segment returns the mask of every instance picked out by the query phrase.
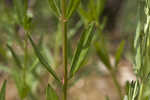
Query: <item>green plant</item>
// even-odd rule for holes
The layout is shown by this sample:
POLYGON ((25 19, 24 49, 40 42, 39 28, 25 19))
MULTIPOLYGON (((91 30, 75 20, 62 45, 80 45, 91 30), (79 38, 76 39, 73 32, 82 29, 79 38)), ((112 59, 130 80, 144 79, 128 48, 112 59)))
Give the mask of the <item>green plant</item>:
MULTIPOLYGON (((58 30, 58 34, 56 35, 60 34, 61 33, 60 37, 63 36, 63 42, 64 40, 63 47, 63 51, 64 59, 63 57, 64 69, 65 73, 63 78, 59 79, 55 72, 51 67, 49 64, 53 63, 54 67, 58 66, 57 62, 52 62, 54 61, 54 57, 52 57, 53 60, 50 61, 50 63, 46 61, 45 56, 43 58, 41 51, 42 50, 43 52, 43 49, 41 49, 42 35, 38 45, 41 47, 37 47, 33 41, 30 36, 31 35, 32 19, 32 15, 33 14, 28 11, 28 0, 13 0, 13 15, 11 12, 11 9, 8 10, 9 12, 6 12, 6 16, 9 17, 9 14, 15 16, 10 17, 12 22, 10 27, 12 31, 11 30, 12 37, 14 34, 14 38, 12 41, 8 42, 7 46, 12 55, 12 57, 14 60, 15 64, 13 68, 8 68, 2 64, 1 66, 0 64, 0 69, 4 71, 9 73, 15 81, 16 86, 18 90, 19 95, 22 100, 28 98, 28 96, 31 96, 30 100, 31 99, 35 99, 32 89, 37 84, 32 83, 30 79, 31 78, 39 80, 36 72, 35 71, 35 70, 38 65, 39 60, 47 70, 54 76, 58 83, 59 87, 61 87, 63 91, 64 95, 64 100, 68 99, 67 98, 68 81, 72 79, 72 78, 81 66, 85 59, 88 52, 88 49, 92 40, 94 34, 92 32, 94 25, 94 23, 90 24, 87 28, 83 33, 77 47, 76 52, 73 57, 71 66, 70 73, 69 73, 67 65, 68 65, 68 54, 69 50, 68 49, 68 45, 70 45, 70 43, 68 43, 69 39, 76 33, 76 31, 82 24, 81 22, 77 23, 77 25, 72 29, 68 30, 67 28, 67 24, 69 20, 75 11, 78 6, 80 2, 80 0, 70 0, 67 4, 66 0, 62 1, 57 0, 57 1, 53 0, 49 0, 49 4, 51 8, 51 9, 55 14, 60 22, 57 27, 61 26, 62 29, 58 30), (15 40, 17 40, 17 42, 21 48, 22 52, 23 50, 23 55, 21 55, 17 54, 13 47, 13 43, 11 43, 15 40), (33 56, 29 50, 28 45, 29 47, 28 41, 28 37, 33 47, 38 58, 39 59, 32 57, 33 56), (24 31, 23 32, 24 36, 23 41, 19 35, 18 30, 15 30, 16 27, 20 27, 18 28, 24 31), (28 66, 31 65, 30 67, 28 66)), ((57 45, 56 43, 56 49, 54 50, 61 48, 62 43, 61 43, 57 45)), ((8 52, 4 52, 3 48, 2 47, 1 54, 8 54, 8 52)), ((49 85, 47 91, 52 91, 52 88, 51 90, 49 85)), ((4 23, 7 23, 7 18, 5 21, 4 19, 4 23)), ((58 55, 59 51, 54 54, 58 55)), ((6 29, 8 29, 9 31, 9 29, 6 25, 6 29)), ((8 24, 10 24, 10 21, 8 21, 8 24)), ((4 6, 4 1, 3 4, 4 6)))
POLYGON ((150 56, 149 47, 150 49, 149 42, 149 35, 150 37, 149 30, 149 25, 150 21, 149 19, 150 1, 148 0, 139 0, 138 3, 138 21, 136 33, 134 41, 134 46, 135 54, 134 63, 134 67, 135 73, 137 77, 136 81, 130 82, 132 83, 127 83, 127 93, 126 100, 148 100, 150 98, 149 89, 149 84, 150 82, 149 77, 150 71, 149 67, 150 63, 149 62, 150 56), (145 10, 145 15, 144 13, 145 10))
MULTIPOLYGON (((29 32, 31 24, 31 19, 32 19, 30 15, 32 15, 27 12, 28 6, 28 1, 26 0, 22 1, 14 0, 13 1, 14 6, 12 7, 14 11, 12 12, 16 13, 11 15, 15 15, 12 17, 13 23, 14 26, 17 24, 21 30, 21 28, 23 28, 25 36, 24 40, 22 41, 18 34, 18 36, 15 36, 19 33, 13 31, 12 33, 17 41, 20 45, 19 45, 22 51, 23 49, 24 56, 22 57, 18 56, 12 47, 11 48, 12 42, 9 41, 7 45, 7 46, 11 53, 13 58, 14 58, 14 62, 16 63, 15 67, 11 68, 7 68, 6 66, 0 65, 1 69, 7 72, 11 75, 15 82, 16 86, 17 87, 20 98, 23 99, 30 95, 31 98, 34 98, 33 91, 36 91, 32 88, 36 87, 37 81, 36 73, 34 69, 35 65, 36 67, 38 63, 38 60, 33 61, 33 63, 31 64, 31 68, 29 68, 29 63, 31 63, 29 58, 28 47, 27 48, 28 44, 27 37, 27 32, 29 32), (35 79, 36 81, 34 81, 35 79), (21 58, 23 59, 20 59, 21 58)), ((12 30, 14 28, 12 25, 12 30)), ((11 61, 10 63, 12 64, 11 61)), ((7 55, 7 52, 6 53, 7 55)))
MULTIPOLYGON (((85 63, 88 57, 89 49, 92 43, 92 39, 96 40, 95 44, 96 51, 99 58, 104 64, 110 73, 114 82, 121 100, 123 99, 122 91, 118 81, 116 77, 117 68, 122 55, 125 43, 126 42, 122 41, 119 46, 115 55, 115 63, 113 66, 110 62, 109 54, 107 51, 104 34, 101 34, 107 20, 105 16, 102 21, 100 18, 107 0, 89 0, 85 3, 86 0, 82 2, 81 0, 48 0, 51 11, 55 16, 55 20, 57 23, 56 27, 56 31, 50 33, 55 33, 50 35, 44 34, 38 28, 36 32, 42 33, 39 40, 35 39, 39 36, 37 33, 35 38, 32 33, 33 23, 33 16, 28 9, 29 5, 28 4, 28 0, 13 0, 13 2, 15 9, 12 14, 10 9, 10 12, 4 12, 4 18, 1 18, 3 23, 7 23, 3 27, 9 30, 4 31, 11 31, 9 36, 14 38, 10 41, 9 41, 7 46, 12 55, 14 62, 12 61, 9 62, 12 67, 12 65, 15 67, 11 68, 6 67, 0 64, 0 69, 9 73, 10 75, 15 81, 16 86, 21 100, 31 99, 32 100, 38 100, 38 97, 36 97, 35 90, 33 92, 33 88, 37 86, 37 81, 41 80, 39 74, 35 71, 38 67, 40 62, 43 67, 54 77, 54 82, 51 78, 52 83, 49 83, 46 90, 46 100, 59 100, 59 98, 63 98, 63 100, 67 100, 68 89, 74 84, 76 80, 74 78, 77 72, 85 63), (81 36, 75 51, 73 55, 70 45, 72 45, 71 40, 74 35, 82 25, 84 23, 85 27, 86 27, 81 36), (78 13, 81 18, 73 28, 68 27, 71 21, 71 17, 75 14, 76 8, 78 13), (56 70, 58 66, 62 67, 61 62, 63 63, 64 76, 60 76, 55 70, 56 70), (18 26, 23 31, 23 40, 17 33, 14 27, 18 26), (13 46, 13 41, 16 41, 18 46, 21 48, 21 55, 17 54, 17 50, 13 46), (43 38, 45 35, 50 41, 50 47, 44 43, 43 38), (5 16, 9 17, 9 14, 13 15, 9 21, 6 21, 5 16), (32 45, 35 55, 31 52, 30 45, 32 45), (96 26, 97 29, 93 34, 94 26, 96 26), (63 53, 59 51, 63 48, 63 53), (55 87, 56 88, 61 91, 56 91, 55 87), (61 59, 61 53, 62 53, 63 57, 61 59), (71 50, 71 57, 69 54, 71 50), (57 84, 52 85, 53 82, 57 84), (56 38, 53 41, 52 38, 56 38), (10 25, 9 27, 6 25, 10 25), (94 34, 96 35, 94 38, 94 34), (48 48, 55 48, 51 49, 48 48), (15 65, 12 64, 15 63, 15 65)), ((138 80, 134 82, 127 84, 127 96, 124 97, 129 99, 126 100, 132 100, 137 99, 138 94, 138 100, 147 99, 148 97, 144 92, 149 83, 141 80, 144 79, 148 80, 149 72, 148 67, 144 67, 147 69, 142 69, 141 64, 139 70, 139 61, 141 61, 145 66, 149 66, 144 62, 148 63, 147 53, 143 54, 148 51, 149 43, 144 43, 149 41, 148 35, 144 37, 143 41, 143 35, 139 35, 139 31, 141 27, 140 23, 137 30, 135 42, 135 47, 137 50, 136 60, 135 62, 138 80), (143 58, 138 58, 142 55, 146 55, 146 58, 142 59, 143 58), (143 49, 143 43, 146 49, 143 49), (140 47, 136 44, 140 43, 140 47)), ((8 56, 8 51, 5 51, 5 48, 0 48, 0 52, 7 60, 11 59, 8 56)), ((148 21, 144 33, 148 34, 149 20, 148 21)), ((107 96, 106 95, 106 100, 112 99, 107 96)), ((40 0, 37 0, 38 3, 41 3, 40 0)), ((149 19, 149 14, 146 18, 149 19)), ((3 86, 5 88, 5 82, 3 86)), ((2 93, 0 93, 0 99, 2 93)))
MULTIPOLYGON (((103 13, 106 2, 106 0, 89 0, 85 5, 85 2, 81 3, 79 7, 78 12, 83 21, 85 25, 91 21, 92 20, 94 20, 96 22, 96 26, 97 30, 96 29, 95 45, 94 43, 96 50, 97 54, 100 59, 105 66, 107 68, 111 75, 118 92, 118 96, 119 95, 121 100, 123 99, 123 96, 121 88, 118 81, 116 77, 116 73, 118 69, 116 68, 118 68, 118 64, 122 55, 125 43, 125 41, 122 41, 119 46, 115 55, 115 65, 112 65, 110 62, 109 53, 108 53, 105 41, 106 40, 103 34, 102 35, 107 19, 105 15, 102 21, 102 18, 100 21, 100 17, 102 14, 103 13)), ((105 98, 108 99, 108 98, 109 97, 105 98)))
POLYGON ((89 0, 85 2, 83 2, 79 5, 78 12, 81 18, 85 25, 86 25, 90 22, 94 20, 96 23, 97 28, 99 29, 103 27, 102 22, 101 23, 102 19, 100 22, 100 17, 101 17, 104 10, 104 8, 106 4, 106 0, 89 0))
MULTIPOLYGON (((93 24, 91 25, 90 25, 88 29, 83 33, 77 47, 76 52, 73 58, 72 63, 71 69, 70 71, 69 78, 67 75, 67 81, 73 77, 80 67, 84 60, 86 56, 89 46, 93 36, 90 36, 94 34, 91 34, 93 27, 94 24, 93 24)), ((63 80, 61 81, 53 70, 41 54, 40 52, 31 38, 30 35, 28 36, 33 47, 36 54, 39 59, 39 60, 44 67, 48 70, 57 81, 61 86, 65 84, 62 83, 63 80)), ((67 90, 67 88, 66 88, 67 86, 65 86, 65 90, 66 89, 64 92, 68 91, 67 90)), ((63 95, 67 95, 66 93, 63 95)))
POLYGON ((1 89, 0 94, 0 100, 5 100, 6 88, 6 81, 4 81, 4 82, 1 89))
MULTIPOLYGON (((76 51, 72 60, 71 68, 68 74, 68 46, 67 48, 68 43, 67 34, 68 30, 67 28, 67 24, 70 18, 74 12, 78 5, 80 1, 81 0, 70 0, 68 4, 66 1, 67 0, 57 1, 53 0, 49 0, 49 3, 52 10, 58 18, 60 21, 62 29, 63 43, 63 61, 64 73, 63 80, 60 80, 56 73, 55 72, 51 67, 46 60, 42 55, 38 49, 38 48, 33 41, 30 35, 28 35, 28 37, 34 49, 35 53, 39 59, 39 60, 41 63, 50 73, 55 79, 58 83, 61 88, 62 86, 63 95, 63 99, 66 100, 68 100, 67 99, 68 81, 73 77, 80 67, 82 63, 83 63, 86 56, 88 52, 88 49, 90 45, 94 34, 92 34, 93 26, 94 28, 94 23, 90 24, 89 26, 83 33, 78 44, 76 51), (60 6, 59 4, 60 1, 60 6)), ((56 100, 59 98, 57 96, 56 98, 56 93, 54 93, 54 91, 49 84, 47 91, 48 94, 50 90, 53 94, 54 95, 47 95, 49 99, 50 100, 53 98, 48 96, 54 96, 56 100)))
POLYGON ((110 61, 109 54, 106 47, 106 44, 103 38, 102 37, 99 43, 98 41, 95 45, 96 51, 99 58, 108 70, 110 73, 112 77, 114 83, 117 89, 118 93, 120 97, 120 100, 124 99, 123 98, 123 96, 122 91, 116 76, 116 73, 118 69, 118 64, 120 60, 121 56, 122 55, 125 43, 125 41, 123 41, 121 42, 115 55, 115 65, 112 65, 110 61))

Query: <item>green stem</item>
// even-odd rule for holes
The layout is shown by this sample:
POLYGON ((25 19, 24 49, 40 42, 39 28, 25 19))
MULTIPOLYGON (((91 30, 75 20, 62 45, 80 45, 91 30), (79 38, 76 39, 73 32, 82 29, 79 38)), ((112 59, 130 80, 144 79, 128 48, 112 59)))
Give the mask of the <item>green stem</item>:
POLYGON ((112 78, 117 89, 118 95, 119 93, 120 100, 124 100, 123 99, 121 88, 116 78, 114 71, 110 71, 111 73, 112 78))
POLYGON ((66 100, 67 100, 67 94, 68 80, 67 76, 68 76, 67 61, 67 21, 65 17, 66 9, 66 0, 62 0, 62 4, 61 2, 62 6, 61 4, 62 10, 62 17, 61 15, 62 19, 61 17, 62 28, 63 40, 63 57, 64 71, 65 71, 64 75, 64 79, 63 94, 63 99, 66 100))
POLYGON ((26 69, 28 65, 28 42, 27 33, 25 33, 24 47, 24 51, 25 57, 24 55, 24 60, 23 73, 24 87, 26 84, 26 69))
POLYGON ((139 93, 138 100, 142 100, 143 88, 143 82, 141 82, 140 89, 139 93))
MULTIPOLYGON (((123 99, 121 88, 116 78, 115 74, 115 70, 111 69, 108 69, 112 77, 113 81, 115 85, 120 98, 120 100, 124 100, 123 99)), ((97 26, 99 34, 97 35, 101 36, 103 34, 101 34, 104 27, 101 28, 99 23, 97 23, 97 26)))

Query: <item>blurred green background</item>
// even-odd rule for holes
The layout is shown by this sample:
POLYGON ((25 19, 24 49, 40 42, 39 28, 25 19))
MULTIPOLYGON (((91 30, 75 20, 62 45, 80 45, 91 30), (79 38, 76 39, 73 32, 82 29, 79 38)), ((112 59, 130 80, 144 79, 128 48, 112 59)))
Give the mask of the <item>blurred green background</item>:
MULTIPOLYGON (((125 39, 125 46, 124 51, 118 66, 117 78, 123 91, 127 80, 130 81, 135 79, 132 68, 133 56, 133 45, 134 35, 136 30, 137 24, 137 0, 81 0, 81 4, 78 8, 68 24, 68 42, 69 40, 68 49, 68 56, 70 61, 72 59, 73 53, 82 31, 87 25, 91 20, 95 20, 99 29, 95 38, 95 41, 100 41, 101 43, 101 38, 103 38, 106 44, 105 46, 109 53, 111 63, 114 63, 115 53, 121 41, 125 39), (102 34, 103 37, 100 38, 98 34, 102 34), (93 7, 92 2, 95 2, 93 7)), ((19 22, 17 16, 16 10, 12 0, 0 0, 0 85, 6 79, 8 80, 7 93, 6 100, 20 100, 18 91, 23 91, 18 88, 22 86, 17 84, 22 84, 20 80, 22 79, 20 73, 16 67, 15 62, 9 50, 6 45, 9 44, 13 49, 21 61, 24 60, 23 41, 25 37, 23 28, 19 22)), ((59 22, 53 14, 48 4, 48 0, 28 0, 29 5, 28 8, 28 16, 30 16, 32 24, 30 29, 32 36, 37 44, 42 53, 49 62, 61 77, 62 73, 62 39, 61 30, 59 22)), ((114 84, 108 71, 97 57, 95 53, 94 46, 92 46, 88 55, 88 57, 83 65, 84 65, 78 73, 75 78, 75 85, 69 89, 69 100, 105 100, 106 96, 108 96, 113 100, 118 100, 118 96, 114 84)), ((27 91, 30 91, 30 93, 27 100, 44 100, 45 97, 44 92, 48 82, 55 84, 53 80, 46 70, 42 68, 31 47, 31 45, 28 45, 29 49, 28 60, 29 61, 27 71, 27 91)), ((22 6, 19 8, 22 9, 22 6)))

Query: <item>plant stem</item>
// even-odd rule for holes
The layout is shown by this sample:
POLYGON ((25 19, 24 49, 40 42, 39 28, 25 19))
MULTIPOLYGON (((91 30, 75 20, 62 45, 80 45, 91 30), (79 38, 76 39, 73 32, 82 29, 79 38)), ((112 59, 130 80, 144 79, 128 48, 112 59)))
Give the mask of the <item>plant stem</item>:
POLYGON ((27 58, 28 52, 27 44, 28 46, 27 41, 27 34, 26 36, 27 33, 25 31, 25 35, 24 46, 24 56, 25 54, 24 59, 24 66, 23 70, 24 68, 24 72, 27 66, 27 62, 28 56, 27 58))
POLYGON ((116 78, 114 71, 110 71, 112 78, 117 89, 118 93, 120 97, 120 100, 124 100, 123 99, 121 88, 116 78))
POLYGON ((139 93, 138 100, 142 100, 143 88, 143 82, 141 82, 140 89, 139 93))
MULTIPOLYGON (((120 98, 120 100, 124 100, 123 99, 121 88, 117 80, 115 75, 115 71, 112 69, 108 69, 112 77, 114 83, 116 87, 118 94, 120 98)), ((104 27, 102 27, 101 29, 100 24, 97 23, 97 26, 99 34, 97 34, 101 37, 102 34, 101 34, 104 27)))
POLYGON ((63 40, 63 59, 64 71, 65 71, 64 75, 64 79, 63 94, 63 99, 66 100, 67 100, 67 94, 68 80, 67 76, 68 76, 67 61, 67 22, 65 17, 66 9, 66 0, 62 0, 62 4, 61 2, 62 6, 61 4, 62 10, 62 17, 61 15, 62 19, 61 17, 62 28, 63 40))

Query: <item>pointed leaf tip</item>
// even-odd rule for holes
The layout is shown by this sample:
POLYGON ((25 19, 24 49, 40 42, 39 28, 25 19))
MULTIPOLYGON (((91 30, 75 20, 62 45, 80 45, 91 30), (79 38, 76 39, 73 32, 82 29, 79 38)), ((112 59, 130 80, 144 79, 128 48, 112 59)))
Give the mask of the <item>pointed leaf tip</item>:
POLYGON ((125 43, 124 39, 120 44, 118 49, 117 50, 115 57, 115 66, 117 66, 121 58, 121 56, 123 52, 125 44, 125 43))
POLYGON ((99 58, 106 67, 106 68, 111 69, 111 66, 108 53, 104 46, 102 44, 96 43, 95 46, 97 54, 99 58))
POLYGON ((10 51, 13 57, 16 64, 19 69, 22 69, 23 68, 21 64, 21 62, 19 58, 10 45, 7 44, 7 47, 10 51))
POLYGON ((56 0, 48 0, 49 4, 50 7, 54 14, 58 17, 61 15, 60 9, 58 3, 57 4, 56 0))
POLYGON ((71 79, 78 70, 81 66, 81 65, 84 61, 88 53, 89 48, 91 43, 94 36, 94 34, 92 32, 94 28, 94 23, 95 22, 91 23, 88 27, 82 34, 80 39, 76 50, 72 60, 70 73, 70 77, 71 79))
POLYGON ((38 58, 40 62, 47 70, 61 85, 61 82, 54 70, 53 70, 46 60, 40 52, 39 49, 35 44, 32 39, 30 35, 28 33, 28 37, 33 48, 35 53, 38 58))

